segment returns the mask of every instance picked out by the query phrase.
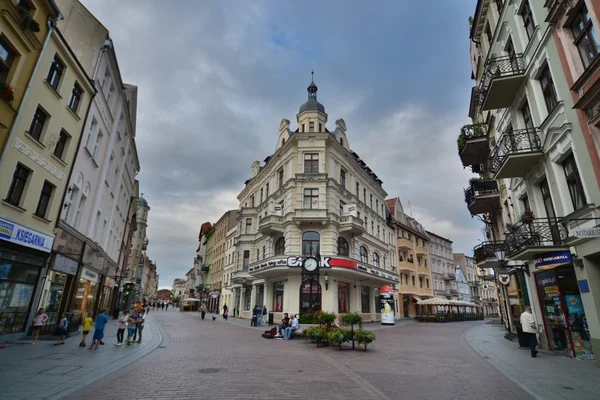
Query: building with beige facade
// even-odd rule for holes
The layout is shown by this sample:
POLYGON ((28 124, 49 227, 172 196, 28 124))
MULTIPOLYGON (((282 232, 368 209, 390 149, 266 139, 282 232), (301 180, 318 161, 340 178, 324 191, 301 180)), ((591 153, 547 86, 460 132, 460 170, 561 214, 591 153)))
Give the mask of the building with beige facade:
POLYGON ((238 197, 239 203, 238 230, 235 237, 236 255, 231 287, 235 303, 229 307, 239 309, 241 317, 250 319, 254 305, 265 305, 269 311, 273 311, 275 320, 281 319, 283 312, 306 314, 320 309, 339 313, 360 312, 365 321, 380 320, 379 288, 385 285, 400 284, 397 269, 395 225, 385 201, 387 194, 382 186, 382 182, 351 147, 345 121, 338 118, 333 131, 327 128, 328 116, 324 107, 317 99, 317 86, 313 81, 308 87, 308 98, 297 114, 297 128, 292 128, 290 121, 285 119, 281 121, 274 151, 261 163, 257 161, 252 165, 252 175, 238 197))
MULTIPOLYGON (((17 294, 16 287, 23 298, 6 309, 2 308, 2 313, 11 325, 2 332, 24 332, 30 322, 29 310, 37 306, 42 291, 40 286, 48 257, 53 248, 59 218, 64 208, 65 198, 89 106, 96 92, 92 80, 60 31, 50 24, 50 30, 29 83, 26 95, 21 102, 0 158, 0 191, 2 198, 0 205, 0 223, 2 227, 1 258, 6 260, 23 259, 30 263, 27 282, 9 283, 17 294)), ((73 237, 75 258, 81 257, 83 250, 81 237, 73 237)), ((66 260, 64 268, 70 271, 74 264, 66 260)), ((40 2, 29 2, 38 5, 41 10, 49 10, 40 2)), ((21 59, 15 59, 15 69, 21 59)))
POLYGON ((213 226, 214 231, 212 234, 214 242, 211 242, 212 246, 212 259, 209 265, 210 270, 208 280, 210 286, 211 294, 208 304, 208 308, 212 311, 218 311, 222 306, 221 298, 224 279, 224 270, 227 263, 226 253, 227 247, 227 234, 233 227, 237 225, 237 210, 231 210, 224 213, 218 221, 213 226))
POLYGON ((391 214, 396 222, 396 236, 398 253, 397 266, 400 278, 398 298, 396 300, 396 307, 399 317, 407 318, 413 317, 421 311, 416 302, 433 297, 433 284, 429 251, 429 238, 423 226, 415 219, 405 214, 400 198, 393 198, 386 201, 391 214))
POLYGON ((453 256, 452 247, 452 241, 427 230, 430 241, 429 249, 431 258, 431 267, 433 283, 433 289, 435 297, 451 299, 458 299, 458 290, 456 280, 456 268, 453 256))
POLYGON ((233 297, 234 293, 232 290, 232 275, 234 271, 236 250, 234 243, 238 227, 237 218, 233 226, 227 233, 226 240, 225 261, 223 283, 223 288, 221 294, 221 304, 229 306, 231 316, 237 316, 238 311, 236 307, 232 306, 239 303, 239 298, 237 302, 233 297))

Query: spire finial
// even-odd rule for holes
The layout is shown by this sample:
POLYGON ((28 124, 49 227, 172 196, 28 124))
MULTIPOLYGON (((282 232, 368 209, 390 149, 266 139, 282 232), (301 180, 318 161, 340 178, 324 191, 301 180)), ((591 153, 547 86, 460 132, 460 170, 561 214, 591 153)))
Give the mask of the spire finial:
POLYGON ((314 83, 314 70, 311 70, 311 82, 314 83))

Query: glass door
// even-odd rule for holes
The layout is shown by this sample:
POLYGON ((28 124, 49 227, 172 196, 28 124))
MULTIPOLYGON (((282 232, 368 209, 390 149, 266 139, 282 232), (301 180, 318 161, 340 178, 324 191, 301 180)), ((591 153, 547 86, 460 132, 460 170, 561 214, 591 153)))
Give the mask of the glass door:
POLYGON ((555 270, 550 270, 535 274, 537 286, 544 323, 550 350, 568 356, 572 356, 573 354, 564 306, 559 288, 555 270))

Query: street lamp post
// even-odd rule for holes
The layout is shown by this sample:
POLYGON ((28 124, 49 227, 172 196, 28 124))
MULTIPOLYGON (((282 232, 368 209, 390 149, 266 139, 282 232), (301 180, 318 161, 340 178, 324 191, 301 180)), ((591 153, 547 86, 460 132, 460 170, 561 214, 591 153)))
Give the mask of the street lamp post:
POLYGON ((129 269, 130 268, 125 268, 127 269, 117 269, 115 276, 115 280, 118 281, 117 284, 117 300, 115 306, 114 312, 113 313, 113 317, 114 319, 118 319, 122 299, 121 298, 121 284, 122 280, 126 273, 128 273, 129 269))

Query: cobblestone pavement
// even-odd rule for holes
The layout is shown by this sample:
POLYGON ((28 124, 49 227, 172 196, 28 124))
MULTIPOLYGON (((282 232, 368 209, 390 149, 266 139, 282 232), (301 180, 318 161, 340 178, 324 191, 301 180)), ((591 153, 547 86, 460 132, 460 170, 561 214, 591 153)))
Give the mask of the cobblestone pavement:
POLYGON ((600 369, 591 361, 585 361, 575 360, 548 352, 540 351, 537 358, 531 358, 529 348, 520 348, 518 343, 509 341, 503 338, 505 331, 503 325, 479 324, 468 331, 466 336, 469 343, 476 351, 503 374, 522 387, 536 398, 541 400, 600 399, 600 369))
POLYGON ((114 373, 69 397, 82 400, 99 399, 107 400, 164 399, 276 399, 428 399, 531 399, 530 395, 502 375, 476 353, 466 342, 465 333, 475 323, 435 324, 411 324, 377 331, 377 343, 367 351, 340 351, 334 348, 317 348, 301 339, 288 341, 263 339, 256 330, 234 324, 220 323, 211 319, 199 321, 193 313, 156 313, 155 317, 164 329, 165 337, 162 346, 138 362, 114 373))
MULTIPOLYGON (((151 312, 143 331, 143 343, 129 346, 115 346, 118 321, 111 319, 105 329, 104 346, 100 346, 98 350, 90 350, 78 346, 82 338, 81 334, 72 336, 65 340, 65 345, 54 346, 55 340, 39 340, 35 345, 31 345, 31 340, 8 344, 5 349, 0 349, 0 399, 5 400, 36 399, 57 399, 86 386, 113 372, 124 368, 157 348, 162 341, 162 337, 151 312)), ((87 345, 91 344, 93 329, 88 338, 87 345)))

